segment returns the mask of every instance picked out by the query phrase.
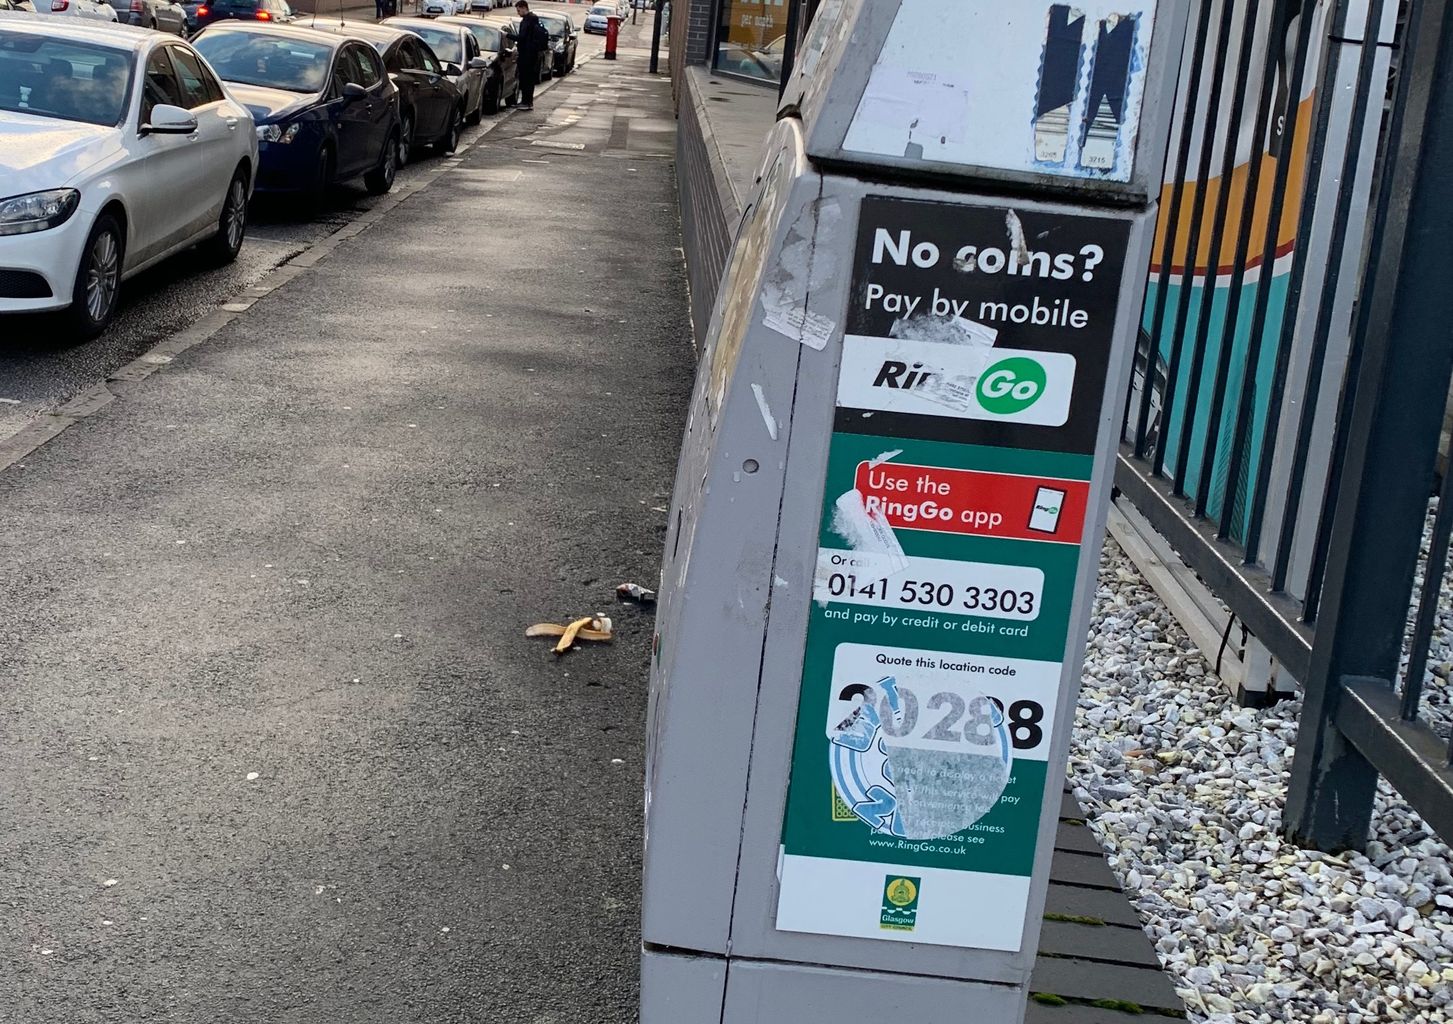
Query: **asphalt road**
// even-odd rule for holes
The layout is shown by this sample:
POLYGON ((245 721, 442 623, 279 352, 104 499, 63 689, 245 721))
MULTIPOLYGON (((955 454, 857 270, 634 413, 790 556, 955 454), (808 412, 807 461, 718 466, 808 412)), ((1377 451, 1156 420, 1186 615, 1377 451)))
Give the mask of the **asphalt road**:
POLYGON ((622 1024, 636 1017, 645 688, 654 618, 613 600, 618 582, 653 582, 693 368, 676 202, 669 84, 633 58, 590 63, 381 219, 144 380, 115 387, 116 399, 0 473, 0 866, 0 1020, 8 1024, 444 1024, 622 1024), (601 610, 615 617, 617 639, 556 659, 525 627, 601 610), (494 275, 457 274, 483 253, 492 255, 494 275))
MULTIPOLYGON (((50 316, 0 318, 0 440, 10 436, 43 413, 62 404, 154 346, 162 338, 185 327, 265 277, 271 271, 373 207, 377 202, 357 182, 336 189, 324 210, 301 209, 296 203, 260 200, 254 203, 248 236, 236 263, 220 268, 199 267, 194 254, 181 253, 126 282, 119 315, 102 337, 82 345, 62 341, 50 316)), ((504 112, 464 131, 463 146, 490 132, 513 115, 504 112)), ((406 186, 438 159, 425 158, 401 169, 396 187, 406 186)), ((579 52, 581 59, 603 51, 602 38, 582 34, 579 52)), ((584 7, 544 1, 539 9, 565 11, 582 23, 584 7)), ((501 10, 490 17, 503 17, 511 12, 501 10)))

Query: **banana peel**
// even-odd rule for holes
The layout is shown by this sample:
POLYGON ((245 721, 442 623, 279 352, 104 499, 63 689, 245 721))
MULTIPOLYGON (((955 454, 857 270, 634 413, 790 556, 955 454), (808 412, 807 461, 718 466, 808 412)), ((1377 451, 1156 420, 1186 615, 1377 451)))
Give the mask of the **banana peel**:
POLYGON ((531 626, 526 631, 526 637, 548 636, 561 638, 552 650, 559 656, 572 648, 578 639, 599 642, 610 642, 613 638, 612 623, 611 618, 601 615, 578 618, 567 625, 552 623, 542 623, 531 626))

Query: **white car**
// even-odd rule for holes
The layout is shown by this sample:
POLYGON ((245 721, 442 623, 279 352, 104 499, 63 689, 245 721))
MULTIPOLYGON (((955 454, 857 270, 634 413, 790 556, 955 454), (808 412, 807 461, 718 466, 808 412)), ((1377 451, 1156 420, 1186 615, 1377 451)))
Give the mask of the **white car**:
POLYGON ((419 16, 428 17, 450 16, 469 13, 469 0, 420 0, 419 7, 419 16))
POLYGON ((82 19, 115 23, 119 21, 117 11, 105 0, 34 0, 33 5, 37 13, 49 13, 82 19))
POLYGON ((233 260, 242 244, 258 155, 255 127, 249 110, 232 99, 197 52, 179 39, 143 29, 34 17, 0 19, 0 314, 63 310, 73 335, 90 338, 100 332, 115 313, 122 281, 183 248, 202 243, 218 261, 233 260))
POLYGON ((597 33, 606 34, 608 30, 608 24, 611 17, 621 17, 618 5, 613 2, 596 3, 588 10, 581 30, 586 33, 597 33))

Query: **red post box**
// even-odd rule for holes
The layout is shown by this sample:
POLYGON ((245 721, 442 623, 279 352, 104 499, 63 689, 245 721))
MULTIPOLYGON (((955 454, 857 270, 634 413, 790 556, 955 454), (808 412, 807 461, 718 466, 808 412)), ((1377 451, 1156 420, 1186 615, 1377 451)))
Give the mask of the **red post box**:
POLYGON ((608 60, 617 60, 617 48, 621 18, 616 15, 610 15, 608 19, 608 24, 604 57, 608 60))

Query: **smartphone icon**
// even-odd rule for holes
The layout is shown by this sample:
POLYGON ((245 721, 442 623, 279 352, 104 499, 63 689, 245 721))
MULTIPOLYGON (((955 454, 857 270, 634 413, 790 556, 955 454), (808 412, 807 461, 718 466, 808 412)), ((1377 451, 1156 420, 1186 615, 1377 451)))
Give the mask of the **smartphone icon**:
POLYGON ((1027 527, 1032 531, 1050 534, 1057 532, 1062 509, 1067 495, 1067 491, 1042 486, 1037 492, 1027 527))

